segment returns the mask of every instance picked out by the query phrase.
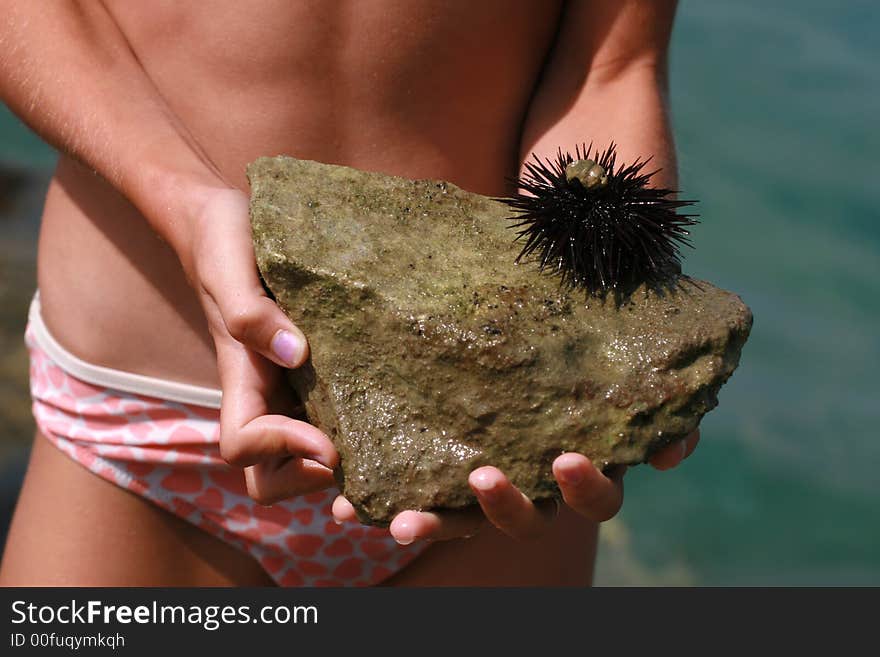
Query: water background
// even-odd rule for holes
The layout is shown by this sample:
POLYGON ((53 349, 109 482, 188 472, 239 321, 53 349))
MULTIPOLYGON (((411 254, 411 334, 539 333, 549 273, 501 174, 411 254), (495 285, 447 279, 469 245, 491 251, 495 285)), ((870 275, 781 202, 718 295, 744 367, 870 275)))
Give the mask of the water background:
MULTIPOLYGON (((738 370, 720 394, 720 407, 704 418, 702 445, 684 465, 664 474, 645 467, 632 468, 626 478, 626 503, 619 517, 603 526, 597 584, 735 584, 880 584, 880 383, 880 38, 880 6, 873 0, 828 1, 686 0, 680 6, 672 47, 672 103, 684 195, 699 199, 703 223, 694 230, 695 250, 687 255, 684 271, 739 293, 755 314, 755 325, 738 370)), ((22 304, 33 288, 33 240, 38 208, 31 192, 14 203, 0 203, 0 333, 7 333, 0 365, 0 455, 26 442, 26 364, 16 342, 24 321, 22 304)), ((0 163, 46 174, 53 164, 53 153, 27 132, 4 109, 0 114, 0 163)))

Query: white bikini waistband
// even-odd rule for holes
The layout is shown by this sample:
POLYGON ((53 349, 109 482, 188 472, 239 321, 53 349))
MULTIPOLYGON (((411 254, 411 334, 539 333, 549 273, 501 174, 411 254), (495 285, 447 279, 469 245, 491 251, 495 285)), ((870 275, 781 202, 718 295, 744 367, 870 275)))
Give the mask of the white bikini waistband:
POLYGON ((145 396, 216 409, 221 407, 221 390, 197 386, 126 372, 95 365, 82 360, 69 352, 60 345, 49 332, 42 319, 39 291, 32 300, 29 312, 29 321, 33 336, 38 346, 63 370, 74 377, 94 385, 145 396))

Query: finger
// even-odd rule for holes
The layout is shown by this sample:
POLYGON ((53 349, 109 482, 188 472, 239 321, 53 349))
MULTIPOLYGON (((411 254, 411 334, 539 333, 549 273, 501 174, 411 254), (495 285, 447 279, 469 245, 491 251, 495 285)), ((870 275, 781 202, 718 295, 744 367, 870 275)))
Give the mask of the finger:
POLYGON ((232 337, 279 365, 288 368, 296 368, 303 364, 308 357, 309 349, 307 341, 300 329, 287 319, 275 303, 267 297, 253 294, 237 300, 225 310, 221 309, 227 329, 232 337))
POLYGON ((398 514, 392 521, 389 527, 390 533, 400 545, 408 545, 417 540, 446 540, 471 536, 477 532, 485 523, 485 517, 479 509, 471 509, 462 511, 452 511, 440 513, 411 511, 405 511, 398 514))
POLYGON ((220 451, 224 459, 231 464, 239 466, 246 466, 281 457, 292 456, 314 460, 325 467, 331 469, 337 466, 339 458, 335 448, 329 438, 317 428, 305 422, 280 415, 263 415, 252 420, 239 429, 226 436, 221 435, 220 451))
POLYGON ((261 464, 245 468, 245 473, 248 495, 260 504, 269 505, 281 500, 322 490, 335 484, 332 471, 312 460, 293 458, 277 465, 261 464))
POLYGON ((235 465, 246 466, 274 458, 293 456, 312 459, 329 468, 334 468, 338 462, 338 454, 327 436, 311 424, 282 415, 269 414, 268 400, 279 383, 279 371, 270 363, 237 342, 230 340, 218 340, 217 345, 218 364, 223 392, 220 423, 220 451, 224 459, 235 465))
POLYGON ((700 440, 700 431, 701 430, 697 429, 686 438, 685 441, 687 446, 684 457, 685 459, 689 457, 693 452, 696 448, 700 440))
POLYGON ((210 223, 210 240, 215 249, 200 267, 200 279, 204 290, 217 305, 223 326, 233 338, 283 367, 298 367, 308 358, 308 346, 305 336, 266 294, 260 282, 255 261, 247 198, 242 195, 230 204, 226 198, 224 206, 206 211, 223 217, 210 223))
POLYGON ((609 478, 596 468, 585 456, 575 453, 565 453, 555 459, 552 468, 566 504, 583 516, 596 522, 602 522, 611 518, 619 511, 623 501, 623 469, 619 470, 614 477, 609 478))
POLYGON ((274 364, 227 335, 215 338, 220 383, 223 393, 221 422, 225 422, 227 426, 220 428, 239 429, 253 418, 275 411, 270 406, 270 401, 277 392, 281 381, 281 371, 274 364))
POLYGON ((340 495, 335 498, 335 499, 332 505, 332 512, 334 520, 338 523, 359 521, 354 507, 344 496, 340 495))
POLYGON ((501 531, 515 538, 529 538, 539 535, 547 526, 547 516, 534 505, 531 500, 515 487, 499 469, 491 466, 476 468, 470 475, 468 481, 477 498, 484 513, 490 522, 501 531))
POLYGON ((687 444, 685 440, 679 440, 664 447, 653 454, 649 457, 648 461, 655 469, 663 471, 676 467, 684 459, 687 452, 687 444))
POLYGON ((235 339, 278 365, 288 368, 300 367, 307 359, 309 352, 308 343, 302 331, 291 322, 275 303, 264 294, 261 287, 236 292, 226 291, 223 297, 217 300, 226 330, 235 339))

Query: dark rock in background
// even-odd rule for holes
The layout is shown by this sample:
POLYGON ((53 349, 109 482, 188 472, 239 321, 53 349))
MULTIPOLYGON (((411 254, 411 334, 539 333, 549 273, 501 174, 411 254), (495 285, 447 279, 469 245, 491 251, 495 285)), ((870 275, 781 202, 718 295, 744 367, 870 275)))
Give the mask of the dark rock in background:
POLYGON ((309 338, 312 355, 309 365, 291 372, 291 381, 305 403, 309 419, 332 438, 342 456, 339 479, 362 521, 385 525, 402 509, 457 509, 476 502, 466 482, 469 471, 483 464, 498 466, 532 499, 546 498, 558 492, 549 466, 562 451, 582 452, 601 467, 643 462, 655 449, 688 435, 717 403, 716 393, 734 370, 751 326, 751 314, 738 296, 683 276, 674 292, 661 295, 641 288, 621 307, 565 289, 530 263, 513 264, 519 251, 503 204, 443 182, 409 180, 284 157, 259 159, 247 170, 252 188, 251 214, 257 260, 263 277, 282 308, 309 338))

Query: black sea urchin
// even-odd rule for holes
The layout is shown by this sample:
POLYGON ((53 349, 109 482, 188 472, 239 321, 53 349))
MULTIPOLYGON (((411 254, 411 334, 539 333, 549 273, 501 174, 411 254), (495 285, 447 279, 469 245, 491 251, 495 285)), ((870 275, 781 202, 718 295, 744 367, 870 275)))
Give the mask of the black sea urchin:
POLYGON ((667 286, 680 271, 679 245, 690 245, 687 227, 697 223, 693 215, 677 213, 678 208, 692 205, 695 201, 673 199, 674 190, 648 187, 647 182, 657 172, 642 173, 649 160, 636 160, 633 164, 617 167, 616 148, 613 142, 605 151, 590 158, 592 146, 577 146, 574 156, 559 149, 556 160, 541 160, 533 154, 534 162, 526 162, 523 176, 515 182, 520 190, 514 197, 499 199, 519 212, 511 219, 519 230, 516 239, 526 239, 517 263, 536 252, 540 269, 561 275, 563 284, 586 289, 590 294, 602 296, 608 292, 623 293, 642 283, 657 288, 667 286))

